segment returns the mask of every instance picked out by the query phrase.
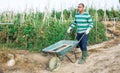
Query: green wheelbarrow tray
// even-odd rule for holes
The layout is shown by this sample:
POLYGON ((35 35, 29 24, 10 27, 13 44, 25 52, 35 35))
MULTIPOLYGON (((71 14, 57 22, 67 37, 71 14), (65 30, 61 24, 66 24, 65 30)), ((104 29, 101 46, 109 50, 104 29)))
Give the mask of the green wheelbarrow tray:
POLYGON ((68 40, 62 40, 48 47, 43 49, 42 51, 45 52, 50 53, 55 55, 55 57, 51 58, 51 60, 49 62, 49 69, 52 71, 57 71, 60 67, 62 59, 63 61, 64 56, 68 58, 70 61, 70 62, 74 63, 73 60, 71 60, 69 56, 66 55, 67 52, 73 49, 74 49, 73 53, 75 56, 75 60, 77 60, 77 55, 76 57, 75 49, 78 44, 82 39, 84 37, 85 33, 84 33, 79 40, 80 41, 68 40))
MULTIPOLYGON (((56 55, 54 56, 56 57, 51 58, 49 62, 49 69, 52 71, 57 71, 60 67, 62 59, 63 61, 63 56, 65 56, 73 63, 74 63, 66 54, 66 53, 74 48, 78 45, 79 41, 67 40, 62 40, 48 47, 43 49, 42 51, 45 52, 52 54, 56 55), (61 58, 61 56, 62 56, 62 57, 61 58)), ((76 59, 76 54, 75 57, 76 59)), ((74 54, 75 54, 75 53, 74 52, 74 54)))
POLYGON ((66 55, 67 52, 73 49, 74 50, 73 53, 75 56, 75 60, 77 60, 77 55, 76 57, 75 49, 78 44, 82 39, 84 37, 85 33, 84 33, 79 40, 80 41, 75 40, 77 41, 71 40, 62 40, 48 47, 43 49, 42 51, 48 53, 50 53, 56 56, 52 58, 51 59, 49 62, 49 67, 51 71, 55 71, 59 69, 61 64, 61 60, 62 61, 64 56, 68 58, 70 61, 70 62, 74 63, 73 60, 71 60, 69 56, 66 55))
POLYGON ((45 52, 58 55, 59 56, 64 55, 69 51, 76 47, 78 45, 79 41, 67 40, 62 40, 48 47, 43 49, 42 51, 45 52))

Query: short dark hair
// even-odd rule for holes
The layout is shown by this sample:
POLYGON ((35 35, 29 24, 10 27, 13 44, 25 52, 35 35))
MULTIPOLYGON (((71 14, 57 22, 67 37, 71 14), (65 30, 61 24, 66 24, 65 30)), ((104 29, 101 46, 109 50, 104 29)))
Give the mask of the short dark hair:
POLYGON ((79 3, 80 6, 81 4, 84 8, 84 4, 83 3, 79 3))

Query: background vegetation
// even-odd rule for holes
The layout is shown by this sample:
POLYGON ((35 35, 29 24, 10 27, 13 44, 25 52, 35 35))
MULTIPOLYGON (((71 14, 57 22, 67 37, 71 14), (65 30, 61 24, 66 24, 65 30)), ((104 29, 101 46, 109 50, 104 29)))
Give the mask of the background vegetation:
MULTIPOLYGON (((66 32, 68 28, 71 24, 74 19, 74 16, 76 12, 76 9, 74 9, 66 10, 66 9, 62 11, 64 12, 58 11, 53 10, 52 13, 47 14, 38 11, 34 12, 31 10, 28 14, 27 12, 19 13, 15 13, 11 11, 7 11, 0 13, 0 23, 1 21, 0 28, 0 43, 4 45, 5 46, 15 48, 23 49, 27 49, 33 51, 39 51, 44 48, 48 46, 52 45, 52 44, 64 39, 66 32), (9 24, 7 23, 12 23, 13 21, 13 24, 9 24)), ((102 9, 96 10, 90 7, 89 12, 93 19, 94 23, 94 27, 92 30, 92 31, 89 36, 89 45, 92 44, 99 43, 104 41, 108 39, 107 38, 105 32, 106 31, 105 26, 101 21, 104 19, 104 12, 102 9)), ((120 18, 120 14, 119 11, 115 11, 114 9, 110 10, 112 11, 106 10, 106 17, 109 18, 117 17, 120 18)), ((72 33, 68 35, 66 39, 75 40, 76 33, 73 32, 77 31, 74 29, 72 33)))

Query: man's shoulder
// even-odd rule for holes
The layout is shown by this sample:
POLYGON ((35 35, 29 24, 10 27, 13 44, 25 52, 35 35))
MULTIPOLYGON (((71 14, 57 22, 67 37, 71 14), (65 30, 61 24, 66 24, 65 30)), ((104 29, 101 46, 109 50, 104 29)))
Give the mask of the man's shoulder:
POLYGON ((84 12, 84 15, 89 15, 89 13, 88 12, 84 12))
POLYGON ((85 13, 83 14, 89 18, 92 16, 87 12, 83 12, 85 13))
POLYGON ((81 13, 78 12, 74 15, 79 15, 81 13))

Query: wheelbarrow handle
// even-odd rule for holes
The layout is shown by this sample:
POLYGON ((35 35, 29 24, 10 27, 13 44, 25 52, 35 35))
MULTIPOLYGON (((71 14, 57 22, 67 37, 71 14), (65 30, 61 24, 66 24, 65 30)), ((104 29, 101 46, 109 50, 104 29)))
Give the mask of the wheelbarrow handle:
POLYGON ((79 40, 78 43, 81 41, 86 34, 87 33, 83 33, 83 34, 79 40))
MULTIPOLYGON (((86 34, 84 32, 81 38, 80 38, 78 42, 80 42, 86 34)), ((68 35, 68 33, 66 33, 64 39, 65 41, 66 39, 66 38, 68 35)))

